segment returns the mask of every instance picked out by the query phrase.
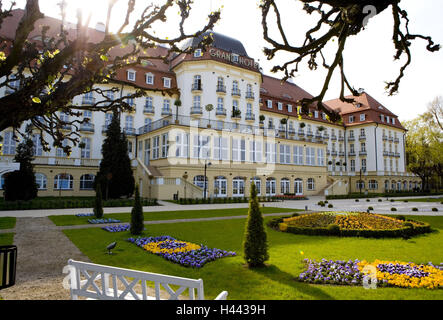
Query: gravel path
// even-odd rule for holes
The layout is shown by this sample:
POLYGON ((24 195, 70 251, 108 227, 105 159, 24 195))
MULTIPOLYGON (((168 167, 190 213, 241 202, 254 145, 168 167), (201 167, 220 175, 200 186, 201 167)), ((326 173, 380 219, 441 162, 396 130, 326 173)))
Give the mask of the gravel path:
POLYGON ((91 262, 63 233, 60 228, 56 227, 46 216, 42 218, 18 218, 15 230, 14 243, 18 249, 17 268, 16 285, 10 288, 4 289, 0 291, 0 296, 6 300, 59 300, 70 299, 69 292, 63 288, 62 283, 64 276, 62 272, 64 267, 70 258, 76 260, 91 262))

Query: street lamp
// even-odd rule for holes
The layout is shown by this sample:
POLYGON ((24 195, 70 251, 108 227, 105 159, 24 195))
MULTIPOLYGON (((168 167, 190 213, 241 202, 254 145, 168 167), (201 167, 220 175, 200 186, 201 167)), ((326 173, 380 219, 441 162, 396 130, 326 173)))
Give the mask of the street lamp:
POLYGON ((208 167, 212 165, 212 163, 211 162, 207 163, 207 159, 205 159, 204 174, 204 200, 206 200, 207 181, 207 175, 206 177, 207 167, 208 167))

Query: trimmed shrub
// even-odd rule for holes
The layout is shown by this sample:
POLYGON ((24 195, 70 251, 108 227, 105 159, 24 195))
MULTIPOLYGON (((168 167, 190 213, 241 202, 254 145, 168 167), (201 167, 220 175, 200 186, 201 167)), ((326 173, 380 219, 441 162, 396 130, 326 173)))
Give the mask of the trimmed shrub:
POLYGON ((378 199, 378 202, 382 202, 383 200, 382 199, 378 199))
POLYGON ((419 208, 414 207, 413 209, 412 207, 412 211, 416 211, 415 212, 420 210, 417 209, 419 208))
POLYGON ((332 235, 340 235, 340 227, 336 224, 332 224, 328 225, 327 229, 330 233, 332 235))
POLYGON ((375 209, 371 206, 369 206, 368 209, 369 210, 371 211, 375 209))
POLYGON ((397 211, 397 209, 393 207, 392 209, 391 207, 391 211, 397 211))
POLYGON ((252 182, 250 194, 249 209, 243 245, 244 251, 244 257, 246 262, 250 268, 259 267, 264 266, 264 262, 269 259, 267 239, 267 235, 264 228, 262 215, 257 197, 257 190, 255 184, 252 182))
POLYGON ((100 184, 97 184, 96 189, 96 194, 94 207, 93 211, 95 216, 97 219, 101 219, 103 216, 103 208, 102 197, 101 188, 100 184))
POLYGON ((328 207, 329 208, 333 208, 333 204, 329 204, 328 207))
POLYGON ((131 212, 131 222, 130 231, 132 235, 139 235, 143 232, 144 228, 144 220, 143 209, 141 204, 138 185, 136 185, 135 190, 135 197, 134 206, 131 212))
POLYGON ((436 208, 432 208, 432 209, 433 212, 437 212, 439 210, 436 208))
POLYGON ((402 215, 398 215, 400 216, 396 216, 395 218, 402 221, 406 221, 406 218, 402 215))
POLYGON ((366 202, 370 202, 370 199, 366 199, 366 202))

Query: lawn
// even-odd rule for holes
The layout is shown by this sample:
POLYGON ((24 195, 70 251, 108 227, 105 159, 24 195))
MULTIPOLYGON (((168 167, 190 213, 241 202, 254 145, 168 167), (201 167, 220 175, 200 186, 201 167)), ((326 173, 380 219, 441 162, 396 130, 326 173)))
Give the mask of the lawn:
MULTIPOLYGON (((196 210, 169 211, 161 212, 144 212, 144 217, 145 221, 167 220, 180 219, 185 219, 206 218, 217 217, 232 216, 247 215, 248 211, 248 208, 233 208, 235 209, 196 210)), ((49 216, 49 219, 59 226, 79 225, 88 224, 88 219, 91 219, 95 217, 77 217, 73 214, 71 215, 49 216)), ((111 214, 105 214, 104 218, 110 218, 119 220, 122 222, 129 222, 131 218, 130 213, 113 213, 111 214)), ((266 207, 261 209, 264 214, 269 213, 287 213, 301 211, 296 209, 290 209, 266 207)))
POLYGON ((0 233, 0 246, 12 245, 13 243, 13 241, 14 233, 0 233))
POLYGON ((14 217, 4 217, 0 218, 0 229, 13 229, 15 226, 16 222, 16 218, 14 217))
MULTIPOLYGON (((297 235, 279 232, 267 228, 270 258, 268 267, 263 269, 250 270, 244 266, 242 244, 245 227, 245 219, 147 225, 146 236, 169 235, 178 239, 230 251, 236 251, 238 256, 225 258, 209 263, 200 269, 190 269, 169 262, 158 256, 151 254, 124 240, 131 236, 129 232, 117 233, 109 233, 99 228, 87 229, 65 230, 65 234, 95 263, 198 279, 203 278, 206 298, 212 299, 223 290, 229 291, 228 299, 262 300, 337 299, 370 299, 391 300, 414 299, 443 299, 443 290, 388 288, 379 288, 375 290, 367 290, 362 287, 350 287, 323 285, 313 285, 294 281, 303 270, 302 260, 306 258, 319 260, 323 258, 336 260, 363 259, 369 260, 382 259, 421 263, 443 263, 443 252, 440 247, 443 240, 443 217, 422 217, 410 216, 410 218, 429 222, 437 231, 433 233, 408 240, 398 239, 381 239, 347 238, 297 235), (106 245, 116 240, 118 244, 113 255, 106 254, 106 245)), ((264 220, 269 221, 269 217, 264 220)))

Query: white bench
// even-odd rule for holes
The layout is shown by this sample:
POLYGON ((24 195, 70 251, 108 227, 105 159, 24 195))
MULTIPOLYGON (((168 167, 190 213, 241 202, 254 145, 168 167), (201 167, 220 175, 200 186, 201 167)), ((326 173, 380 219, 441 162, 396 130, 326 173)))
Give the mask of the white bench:
MULTIPOLYGON (((69 274, 66 279, 71 295, 71 299, 76 300, 80 297, 99 300, 178 300, 179 296, 187 290, 189 290, 189 300, 204 300, 203 279, 198 280, 132 270, 76 261, 70 259, 68 262, 68 270, 69 274), (136 292, 134 288, 136 284, 140 284, 141 292, 136 292), (168 294, 170 298, 161 297, 161 285, 164 289, 163 296, 168 294), (148 282, 154 285, 153 290, 149 290, 148 282), (179 287, 174 291, 171 287, 171 285, 179 287), (125 290, 119 290, 119 283, 120 281, 120 286, 125 290)), ((215 300, 226 300, 228 292, 224 291, 217 296, 215 300)))

